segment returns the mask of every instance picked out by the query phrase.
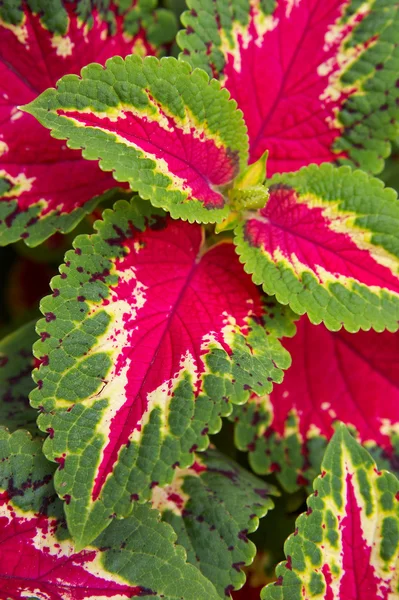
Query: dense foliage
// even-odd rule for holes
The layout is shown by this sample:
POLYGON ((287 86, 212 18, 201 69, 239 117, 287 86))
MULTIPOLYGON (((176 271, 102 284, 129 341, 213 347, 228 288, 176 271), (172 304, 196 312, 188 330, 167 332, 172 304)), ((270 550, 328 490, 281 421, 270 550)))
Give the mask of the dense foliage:
POLYGON ((399 600, 399 202, 397 197, 399 142, 399 7, 396 0, 189 0, 185 2, 144 0, 1 0, 0 5, 0 234, 2 273, 0 361, 0 597, 5 600, 67 600, 143 598, 165 600, 295 600, 399 600))

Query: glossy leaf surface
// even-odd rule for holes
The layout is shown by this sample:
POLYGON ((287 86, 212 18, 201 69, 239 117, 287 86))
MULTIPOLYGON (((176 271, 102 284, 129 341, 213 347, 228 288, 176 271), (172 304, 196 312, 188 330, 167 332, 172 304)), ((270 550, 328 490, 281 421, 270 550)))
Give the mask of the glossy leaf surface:
POLYGON ((308 511, 297 519, 295 533, 289 537, 285 545, 287 560, 276 568, 277 581, 263 589, 261 596, 262 600, 296 600, 312 598, 327 600, 339 600, 350 598, 393 600, 399 593, 398 579, 399 521, 399 480, 388 471, 379 471, 370 455, 351 436, 342 424, 332 438, 323 461, 322 474, 314 482, 314 494, 308 499, 308 511))
POLYGON ((382 182, 359 171, 353 172, 347 167, 336 168, 326 164, 320 167, 312 165, 296 173, 274 176, 269 185, 270 198, 264 208, 256 212, 248 212, 236 231, 237 249, 246 271, 252 273, 255 282, 262 285, 267 294, 275 294, 279 302, 290 305, 297 314, 307 313, 312 323, 324 322, 330 330, 339 330, 342 325, 349 331, 373 328, 379 331, 386 329, 397 331, 399 323, 399 204, 395 190, 383 187, 382 182))
POLYGON ((57 230, 64 232, 71 230, 84 215, 92 210, 100 194, 117 185, 111 175, 102 171, 97 164, 83 160, 79 151, 68 149, 66 143, 51 137, 33 117, 21 111, 20 107, 30 102, 46 89, 54 86, 59 78, 68 73, 79 73, 83 66, 94 61, 102 64, 113 55, 125 56, 131 53, 152 54, 159 52, 161 43, 172 39, 175 30, 173 17, 165 11, 154 10, 154 2, 149 3, 144 0, 134 0, 127 10, 114 4, 107 8, 100 2, 87 3, 49 2, 42 0, 21 3, 8 0, 0 7, 0 244, 4 245, 22 238, 29 245, 36 245, 57 230))
POLYGON ((324 327, 311 325, 304 316, 297 324, 297 334, 291 339, 284 340, 284 345, 292 356, 292 365, 285 375, 283 383, 275 387, 271 395, 260 398, 253 396, 246 405, 235 407, 233 417, 236 422, 235 436, 238 448, 249 452, 249 460, 255 472, 264 474, 274 472, 286 488, 293 491, 297 486, 310 484, 318 472, 325 445, 333 433, 333 423, 338 419, 357 431, 359 440, 366 445, 378 459, 378 464, 398 473, 399 441, 395 426, 399 420, 399 335, 390 333, 362 332, 351 334, 345 331, 331 332, 324 327))
POLYGON ((246 536, 257 529, 260 519, 274 506, 270 496, 278 494, 277 489, 254 476, 216 450, 212 449, 196 455, 196 460, 192 466, 186 469, 176 469, 173 481, 163 488, 155 487, 152 494, 152 505, 160 511, 164 520, 171 524, 178 536, 177 540, 187 551, 188 561, 198 567, 201 571, 215 586, 221 597, 228 597, 232 591, 243 585, 245 578, 242 568, 252 563, 256 550, 255 546, 246 536))
POLYGON ((247 162, 247 137, 242 115, 216 80, 209 81, 205 73, 199 70, 192 72, 188 64, 169 57, 159 61, 153 57, 130 56, 124 60, 117 56, 107 61, 105 70, 95 63, 82 69, 81 77, 66 77, 59 81, 56 89, 48 90, 23 109, 34 116, 58 138, 67 140, 70 148, 83 148, 83 157, 99 161, 103 171, 112 171, 117 181, 126 182, 145 199, 150 199, 153 205, 169 210, 172 216, 200 222, 219 222, 230 212, 221 190, 232 181, 247 162))
POLYGON ((348 163, 374 173, 383 170, 383 160, 390 152, 389 140, 397 136, 399 61, 397 49, 398 7, 394 0, 252 0, 220 0, 216 2, 189 0, 187 4, 190 10, 183 15, 184 30, 177 35, 182 51, 181 57, 195 66, 200 66, 219 79, 243 111, 250 137, 250 162, 257 160, 265 151, 269 150, 268 174, 293 171, 312 163, 333 162, 348 163))
POLYGON ((46 461, 41 453, 41 443, 32 440, 26 432, 19 430, 11 436, 4 429, 0 429, 0 558, 1 562, 0 593, 4 598, 15 600, 29 597, 41 600, 131 599, 137 597, 171 600, 207 598, 215 600, 219 597, 213 586, 191 565, 187 564, 184 550, 174 543, 176 537, 171 527, 159 521, 159 514, 147 505, 136 505, 131 516, 124 520, 113 520, 106 532, 81 552, 76 551, 66 528, 61 502, 54 492, 52 481, 52 465, 46 461))
POLYGON ((118 202, 114 211, 104 211, 104 221, 96 223, 97 235, 77 237, 74 250, 68 252, 60 276, 52 280, 53 295, 43 299, 41 309, 45 318, 37 324, 40 339, 33 349, 42 367, 34 374, 38 387, 31 395, 32 406, 40 409, 39 427, 50 434, 43 447, 48 458, 60 464, 54 482, 58 493, 67 500, 66 512, 70 531, 79 544, 89 543, 109 522, 109 515, 123 516, 131 511, 131 499, 142 501, 149 497, 152 488, 172 481, 175 466, 189 467, 194 459, 193 451, 208 446, 208 434, 220 430, 221 416, 231 413, 231 403, 244 403, 252 392, 261 394, 271 392, 273 382, 280 382, 291 360, 277 338, 295 331, 288 313, 276 320, 268 319, 268 303, 243 270, 230 242, 221 243, 208 249, 201 226, 171 220, 160 210, 136 199, 130 203, 118 202))
POLYGON ((38 339, 34 329, 35 322, 31 322, 0 340, 0 426, 6 426, 11 432, 23 426, 33 432, 36 428, 37 411, 30 407, 28 398, 30 392, 34 387, 31 373, 33 368, 34 360, 32 352, 32 345, 38 339))

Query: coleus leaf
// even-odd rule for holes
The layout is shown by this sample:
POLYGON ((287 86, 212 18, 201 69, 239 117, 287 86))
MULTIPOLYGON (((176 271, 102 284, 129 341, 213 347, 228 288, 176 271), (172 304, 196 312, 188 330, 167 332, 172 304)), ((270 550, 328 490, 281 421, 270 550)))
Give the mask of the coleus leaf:
POLYGON ((173 600, 207 598, 215 600, 219 597, 213 585, 195 568, 187 563, 184 548, 175 545, 176 536, 170 526, 159 521, 159 514, 147 505, 136 504, 131 515, 123 520, 113 520, 108 529, 83 551, 76 550, 66 528, 61 502, 54 492, 52 477, 53 466, 41 455, 41 443, 20 429, 12 435, 0 428, 0 563, 0 596, 9 600, 17 600, 28 597, 40 600, 79 600, 107 598, 118 600, 139 598, 173 600))
POLYGON ((33 350, 41 365, 34 377, 39 387, 31 393, 31 404, 40 410, 39 427, 50 434, 44 445, 46 456, 60 465, 55 477, 55 488, 66 501, 68 526, 80 548, 90 542, 110 521, 110 515, 124 516, 131 511, 131 499, 143 501, 149 497, 154 486, 169 483, 177 466, 184 468, 193 464, 193 450, 206 448, 209 434, 220 430, 221 416, 229 414, 232 403, 244 403, 252 391, 259 394, 271 392, 273 382, 282 381, 282 369, 289 366, 291 360, 277 338, 294 330, 289 313, 282 319, 268 319, 269 309, 259 291, 242 269, 231 242, 221 243, 209 249, 201 226, 173 220, 160 210, 137 198, 130 203, 121 201, 96 224, 97 233, 91 236, 79 236, 60 270, 61 274, 52 280, 53 294, 42 301, 41 309, 45 317, 38 325, 39 340, 33 350))
POLYGON ((317 324, 323 321, 330 330, 338 330, 342 325, 351 332, 372 327, 378 331, 385 329, 396 331, 399 325, 399 207, 396 191, 384 187, 381 181, 360 171, 353 172, 347 167, 334 168, 330 163, 321 166, 311 165, 296 173, 277 175, 271 179, 269 189, 270 197, 265 207, 255 212, 248 211, 236 231, 235 243, 246 271, 252 273, 255 283, 262 284, 266 293, 275 295, 279 302, 290 305, 297 314, 307 313, 311 321, 317 324))
POLYGON ((350 435, 342 424, 337 430, 329 445, 323 460, 322 473, 314 482, 314 493, 308 500, 308 511, 297 519, 295 533, 289 537, 285 545, 286 562, 280 564, 276 569, 277 581, 267 586, 261 593, 262 600, 296 600, 312 598, 331 600, 353 598, 390 600, 398 597, 399 503, 399 481, 394 475, 386 471, 379 471, 370 455, 350 435))
POLYGON ((186 29, 178 33, 178 42, 183 51, 181 58, 219 78, 244 113, 250 140, 250 162, 256 161, 268 149, 270 153, 269 173, 294 171, 311 163, 334 162, 350 164, 375 173, 382 171, 383 160, 391 152, 388 140, 397 137, 399 61, 396 49, 399 14, 395 0, 245 0, 221 0, 217 2, 187 0, 189 10, 181 17, 186 29))
POLYGON ((159 43, 173 39, 174 33, 173 18, 164 11, 153 10, 156 3, 136 0, 125 8, 100 2, 89 3, 94 9, 87 11, 87 2, 50 2, 43 0, 22 3, 6 0, 0 8, 0 244, 4 245, 22 238, 29 245, 37 245, 57 230, 64 232, 70 231, 85 214, 90 212, 98 201, 100 195, 117 185, 109 173, 105 173, 94 163, 84 161, 78 151, 69 149, 65 143, 51 137, 32 116, 21 111, 19 107, 29 102, 46 89, 55 85, 59 78, 68 73, 78 73, 85 64, 95 61, 102 64, 114 54, 125 56, 133 52, 144 54, 160 53, 159 43), (172 28, 167 22, 172 18, 172 28))
POLYGON ((116 181, 126 182, 145 199, 150 199, 153 205, 169 210, 172 216, 200 222, 219 222, 230 213, 222 190, 238 175, 241 168, 246 166, 248 140, 241 112, 236 110, 236 103, 229 100, 228 92, 220 89, 220 84, 215 80, 209 81, 206 73, 198 69, 192 72, 188 64, 169 57, 160 61, 153 57, 130 56, 125 59, 115 57, 107 61, 105 70, 95 63, 83 68, 80 76, 66 76, 57 83, 57 89, 49 89, 23 109, 51 130, 54 137, 67 140, 70 148, 81 148, 84 158, 98 160, 103 171, 112 171, 116 181))
POLYGON ((28 397, 34 386, 31 374, 33 368, 34 358, 32 354, 32 345, 38 339, 35 331, 34 322, 30 322, 11 334, 0 340, 0 425, 7 426, 11 431, 23 427, 36 433, 36 424, 37 412, 30 407, 28 397))
POLYGON ((333 433, 333 424, 338 419, 356 431, 359 439, 378 459, 378 463, 398 472, 399 440, 397 425, 399 418, 399 334, 368 332, 348 333, 344 331, 330 332, 323 326, 313 326, 305 316, 297 324, 297 335, 283 341, 292 358, 292 365, 285 375, 283 383, 275 388, 270 396, 254 397, 244 406, 235 406, 232 418, 236 421, 235 440, 239 449, 248 451, 250 463, 255 472, 260 474, 275 472, 279 480, 288 490, 293 491, 300 485, 310 484, 319 471, 323 450, 333 433))
MULTIPOLYGON (((187 560, 202 572, 213 584, 222 598, 244 583, 245 576, 241 569, 252 562, 256 549, 252 542, 247 539, 247 535, 257 529, 260 519, 274 506, 270 495, 278 495, 276 488, 264 482, 242 468, 236 463, 212 448, 207 452, 196 454, 194 465, 185 469, 176 468, 172 482, 163 488, 157 486, 152 489, 151 500, 152 507, 160 511, 164 521, 170 523, 177 535, 177 542, 187 550, 187 560)), ((46 478, 48 473, 52 474, 55 467, 38 456, 34 460, 43 464, 46 475, 37 476, 29 483, 29 487, 36 486, 35 481, 46 478)), ((29 410, 24 412, 20 411, 18 425, 22 426, 32 420, 32 434, 37 435, 38 431, 29 410)), ((23 496, 17 491, 14 481, 7 486, 10 496, 23 496)), ((39 448, 38 444, 34 443, 26 445, 33 448, 32 456, 39 448)), ((26 442, 25 435, 21 439, 26 442)))
POLYGON ((245 583, 245 575, 241 568, 252 563, 256 552, 256 546, 246 537, 257 529, 260 520, 274 505, 269 495, 278 495, 277 489, 265 483, 216 450, 211 449, 206 452, 198 453, 195 462, 191 467, 184 469, 177 468, 171 484, 153 489, 151 501, 153 506, 161 511, 164 520, 171 524, 178 536, 177 542, 186 548, 188 561, 197 566, 201 571, 215 586, 221 597, 230 597, 230 593, 245 583))

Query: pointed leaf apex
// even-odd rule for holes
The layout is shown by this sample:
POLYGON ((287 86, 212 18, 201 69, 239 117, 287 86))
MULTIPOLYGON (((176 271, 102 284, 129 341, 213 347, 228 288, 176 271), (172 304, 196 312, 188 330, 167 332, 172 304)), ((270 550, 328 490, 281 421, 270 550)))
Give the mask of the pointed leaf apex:
POLYGON ((267 162, 269 153, 267 149, 262 156, 254 163, 248 166, 244 172, 240 176, 237 180, 236 188, 241 189, 245 189, 249 187, 260 186, 265 180, 266 176, 267 162))

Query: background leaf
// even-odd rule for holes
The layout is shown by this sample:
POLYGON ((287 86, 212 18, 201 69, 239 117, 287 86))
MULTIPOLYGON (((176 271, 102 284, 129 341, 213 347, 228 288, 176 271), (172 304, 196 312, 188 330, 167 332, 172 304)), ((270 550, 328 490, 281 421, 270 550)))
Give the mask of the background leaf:
POLYGON ((102 172, 96 163, 83 161, 80 152, 68 149, 65 143, 52 138, 31 115, 22 112, 19 107, 31 101, 48 87, 54 87, 59 78, 68 73, 79 73, 83 66, 94 61, 102 64, 113 55, 125 56, 133 52, 141 55, 162 53, 162 44, 173 39, 176 29, 174 17, 165 10, 155 10, 156 3, 140 0, 108 6, 108 2, 68 2, 40 0, 24 3, 7 0, 0 7, 0 118, 1 125, 0 148, 0 244, 4 245, 22 238, 30 246, 36 245, 56 231, 69 232, 86 213, 91 212, 103 193, 117 185, 110 174, 102 172))
POLYGON ((258 528, 259 518, 264 516, 274 505, 269 495, 278 495, 276 488, 262 481, 213 448, 206 452, 198 453, 192 467, 185 469, 176 469, 173 481, 163 488, 155 487, 152 494, 152 505, 160 511, 165 521, 171 524, 178 536, 177 541, 187 550, 188 561, 198 567, 201 571, 215 586, 221 597, 229 597, 231 592, 244 584, 246 578, 241 568, 253 562, 256 549, 247 536, 258 528))
POLYGON ((277 0, 220 0, 216 2, 201 0, 187 0, 188 11, 181 17, 186 29, 178 33, 178 43, 182 49, 181 58, 219 78, 243 112, 250 138, 250 162, 255 162, 269 149, 268 174, 291 171, 312 163, 337 162, 359 167, 373 173, 379 173, 390 150, 389 140, 397 138, 399 59, 396 46, 399 15, 397 3, 393 0, 277 0))
POLYGON ((284 340, 284 345, 291 355, 292 365, 285 375, 283 383, 275 387, 272 393, 261 398, 253 397, 245 406, 236 406, 231 417, 235 422, 235 437, 238 448, 249 453, 249 461, 254 471, 259 474, 274 472, 285 488, 293 492, 298 486, 311 484, 320 469, 321 461, 327 441, 332 435, 334 422, 339 419, 357 433, 357 437, 372 452, 379 466, 398 472, 399 442, 396 427, 399 417, 399 335, 385 332, 379 334, 373 331, 351 334, 344 331, 330 332, 323 326, 313 326, 304 316, 297 325, 297 334, 291 339, 284 340))
POLYGON ((314 494, 308 499, 308 511, 297 519, 295 533, 288 538, 285 547, 287 561, 279 565, 276 571, 278 578, 276 582, 267 586, 261 594, 262 600, 297 599, 313 597, 328 598, 332 600, 356 596, 365 600, 379 598, 387 600, 396 597, 399 592, 397 576, 399 537, 398 480, 392 473, 378 471, 375 463, 367 451, 357 444, 342 424, 337 430, 330 443, 323 461, 321 476, 314 481, 314 494))
POLYGON ((89 547, 78 553, 74 547, 65 525, 61 503, 54 492, 52 481, 53 466, 45 460, 41 452, 41 443, 20 429, 11 436, 4 429, 0 429, 0 551, 1 568, 0 593, 8 598, 23 598, 29 594, 44 600, 80 600, 106 598, 121 600, 134 597, 171 600, 207 598, 215 600, 219 597, 211 583, 196 569, 187 563, 184 550, 174 543, 176 537, 171 527, 159 521, 159 514, 147 505, 136 505, 128 519, 113 521, 107 530, 89 547))

